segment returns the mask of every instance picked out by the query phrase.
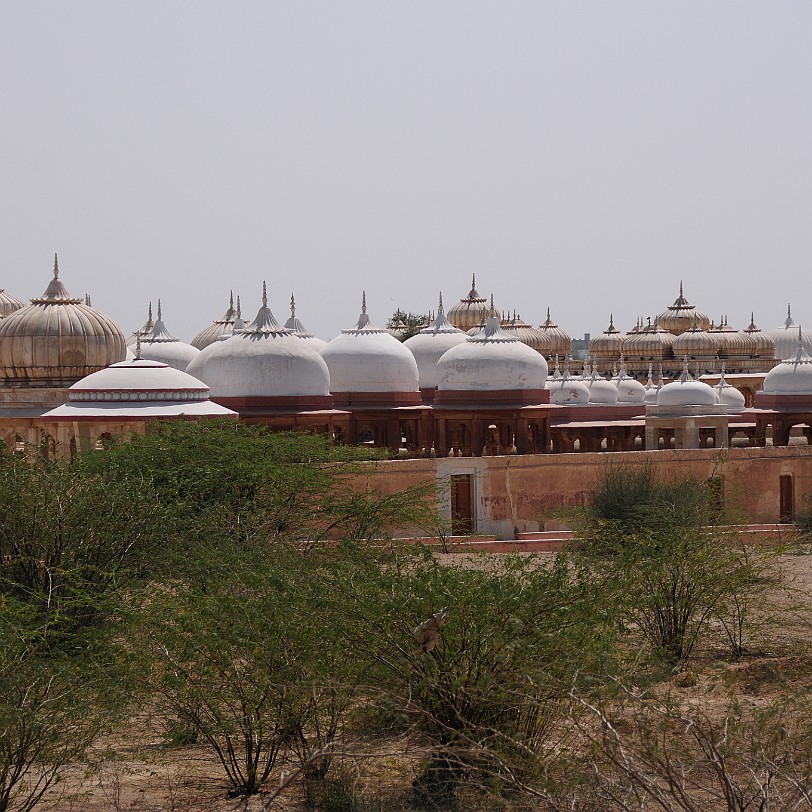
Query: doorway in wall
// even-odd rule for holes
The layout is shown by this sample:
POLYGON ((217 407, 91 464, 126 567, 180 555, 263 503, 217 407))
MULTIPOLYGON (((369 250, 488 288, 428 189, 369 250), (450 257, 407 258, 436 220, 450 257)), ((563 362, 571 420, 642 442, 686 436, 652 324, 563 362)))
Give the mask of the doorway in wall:
POLYGON ((453 535, 462 535, 469 534, 473 531, 472 478, 470 474, 451 475, 451 530, 453 535))

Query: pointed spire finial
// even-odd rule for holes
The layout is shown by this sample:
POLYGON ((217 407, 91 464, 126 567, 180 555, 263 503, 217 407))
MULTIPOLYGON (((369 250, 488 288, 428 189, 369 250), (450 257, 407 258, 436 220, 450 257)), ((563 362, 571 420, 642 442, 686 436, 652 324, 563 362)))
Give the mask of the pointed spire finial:
POLYGON ((87 307, 91 307, 91 298, 90 296, 87 292, 85 295, 85 304, 87 307))
POLYGON ((237 298, 236 309, 236 314, 237 318, 241 318, 241 306, 240 297, 238 294, 237 298))
POLYGON ((140 331, 136 333, 136 341, 135 360, 141 360, 141 335, 140 331))
POLYGON ((150 300, 148 308, 148 320, 151 321, 153 320, 152 302, 150 300))
POLYGON ((157 304, 157 317, 158 321, 162 321, 162 309, 161 300, 159 297, 157 304))
POLYGON ((262 304, 263 308, 267 307, 267 292, 266 281, 263 281, 263 283, 262 304))
POLYGON ((58 278, 59 271, 58 266, 58 258, 57 253, 55 253, 54 258, 54 279, 58 278))
POLYGON ((229 309, 233 310, 234 306, 234 297, 233 290, 231 290, 230 293, 230 298, 229 309))
POLYGON ((493 293, 491 293, 490 300, 490 316, 491 318, 495 318, 495 314, 494 299, 493 293))
POLYGON ((680 280, 680 290, 679 294, 682 299, 684 295, 683 292, 683 282, 684 281, 680 280))
POLYGON ((439 295, 438 313, 444 312, 443 311, 443 303, 442 292, 440 292, 439 295))
POLYGON ((291 315, 295 317, 295 300, 293 292, 291 294, 290 303, 291 315))
POLYGON ((472 273, 472 289, 476 289, 475 273, 472 273))
POLYGON ((366 300, 365 291, 366 290, 362 291, 362 314, 366 314, 367 312, 367 307, 366 300))

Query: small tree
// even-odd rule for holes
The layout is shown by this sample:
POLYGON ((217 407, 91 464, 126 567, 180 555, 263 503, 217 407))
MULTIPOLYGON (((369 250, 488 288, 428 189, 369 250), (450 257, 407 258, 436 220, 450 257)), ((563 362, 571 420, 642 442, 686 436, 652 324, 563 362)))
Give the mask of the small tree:
POLYGON ((428 319, 425 315, 403 312, 398 308, 389 320, 387 324, 388 329, 392 330, 397 332, 397 336, 400 341, 404 341, 417 333, 428 325, 428 319))

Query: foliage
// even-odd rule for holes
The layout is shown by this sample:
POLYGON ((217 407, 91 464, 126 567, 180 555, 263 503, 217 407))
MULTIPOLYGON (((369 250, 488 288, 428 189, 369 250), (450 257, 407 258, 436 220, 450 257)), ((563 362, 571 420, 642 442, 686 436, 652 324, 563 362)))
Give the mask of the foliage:
POLYGON ((413 336, 428 325, 428 318, 422 314, 407 313, 397 309, 387 323, 387 328, 400 331, 397 336, 400 341, 404 341, 413 336))

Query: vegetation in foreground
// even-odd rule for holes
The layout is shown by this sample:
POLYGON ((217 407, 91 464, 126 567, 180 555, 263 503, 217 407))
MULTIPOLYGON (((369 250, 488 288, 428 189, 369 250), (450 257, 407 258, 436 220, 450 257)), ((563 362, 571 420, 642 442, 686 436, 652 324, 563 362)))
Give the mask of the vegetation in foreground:
POLYGON ((397 545, 388 537, 400 526, 437 527, 436 494, 415 489, 394 495, 357 491, 352 482, 362 458, 307 435, 272 435, 243 425, 187 423, 66 462, 7 455, 0 467, 0 812, 69 804, 59 779, 103 732, 117 729, 144 707, 166 736, 166 747, 195 743, 214 754, 224 797, 255 799, 266 810, 297 794, 303 807, 328 811, 373 809, 736 810, 812 808, 811 712, 803 680, 767 701, 744 703, 738 691, 711 709, 685 702, 679 688, 697 682, 696 652, 724 651, 731 661, 742 660, 759 641, 756 622, 781 581, 774 554, 753 552, 722 537, 717 494, 702 482, 657 482, 651 470, 610 469, 590 505, 578 516, 582 545, 548 565, 530 557, 504 557, 491 566, 443 564, 422 547, 397 545))

